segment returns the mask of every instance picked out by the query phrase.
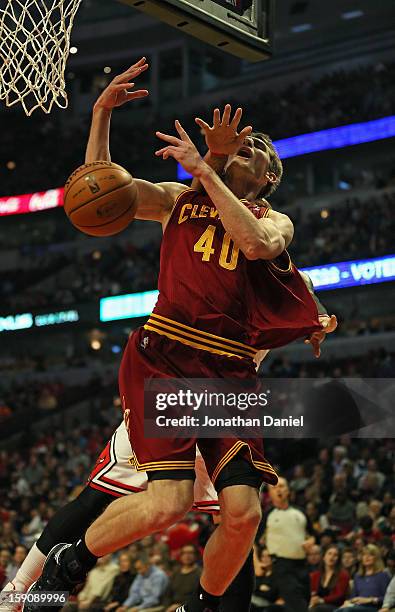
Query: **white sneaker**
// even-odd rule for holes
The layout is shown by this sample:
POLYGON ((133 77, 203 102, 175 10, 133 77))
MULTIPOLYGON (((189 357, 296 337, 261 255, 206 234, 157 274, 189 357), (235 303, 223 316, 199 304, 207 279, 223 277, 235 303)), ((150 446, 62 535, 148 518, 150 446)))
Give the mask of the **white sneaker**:
POLYGON ((16 588, 13 582, 9 582, 2 590, 0 594, 0 612, 21 612, 22 608, 22 604, 10 602, 8 594, 11 592, 16 591, 16 588))

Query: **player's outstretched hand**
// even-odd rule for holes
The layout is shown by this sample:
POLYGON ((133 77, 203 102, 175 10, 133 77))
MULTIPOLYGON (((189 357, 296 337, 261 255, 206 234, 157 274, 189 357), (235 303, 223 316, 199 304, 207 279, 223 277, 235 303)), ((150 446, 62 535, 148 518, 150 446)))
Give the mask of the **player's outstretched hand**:
POLYGON ((150 93, 145 89, 137 90, 133 90, 135 83, 130 81, 137 77, 149 67, 145 57, 142 57, 139 61, 134 64, 124 72, 113 79, 100 95, 94 106, 94 109, 102 108, 108 110, 121 106, 131 100, 144 97, 150 93))
POLYGON ((242 129, 240 133, 237 131, 242 117, 242 108, 238 107, 232 120, 231 117, 232 109, 230 104, 226 104, 222 117, 220 111, 217 107, 213 113, 213 125, 211 126, 201 119, 196 117, 195 121, 204 132, 207 147, 213 155, 229 156, 237 153, 244 141, 246 137, 250 135, 252 131, 252 126, 248 126, 242 129))
POLYGON ((328 315, 319 315, 319 321, 321 325, 322 329, 313 333, 310 337, 305 340, 305 344, 311 344, 315 357, 319 358, 321 354, 320 344, 325 340, 327 334, 335 331, 338 325, 337 319, 335 315, 328 315))
POLYGON ((157 131, 156 136, 169 144, 154 153, 157 156, 162 156, 163 160, 172 157, 182 165, 185 170, 194 176, 197 176, 204 162, 194 144, 178 120, 175 120, 175 126, 180 138, 157 131))

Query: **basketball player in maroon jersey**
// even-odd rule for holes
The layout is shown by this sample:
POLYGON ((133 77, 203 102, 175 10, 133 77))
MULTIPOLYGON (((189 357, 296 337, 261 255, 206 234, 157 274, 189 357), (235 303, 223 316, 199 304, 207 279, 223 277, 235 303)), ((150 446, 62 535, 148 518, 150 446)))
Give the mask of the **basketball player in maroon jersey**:
MULTIPOLYGON (((42 577, 36 585, 38 590, 66 590, 80 581, 100 556, 116 550, 148 534, 165 528, 183 516, 191 507, 196 439, 144 439, 143 384, 146 377, 229 377, 249 380, 255 377, 254 358, 260 350, 284 345, 295 339, 322 332, 316 305, 299 273, 292 264, 286 251, 293 234, 292 224, 287 217, 264 206, 258 197, 269 195, 280 182, 282 165, 269 138, 247 137, 237 153, 228 158, 223 182, 202 158, 180 124, 176 122, 178 137, 156 133, 167 145, 156 154, 176 159, 201 182, 206 194, 196 192, 176 183, 154 184, 134 178, 138 189, 137 218, 160 221, 164 231, 161 253, 158 302, 146 325, 132 335, 125 350, 120 371, 120 389, 126 421, 132 424, 129 431, 136 470, 148 472, 149 484, 146 492, 114 501, 87 531, 84 540, 70 546, 57 545, 49 556, 42 577), (128 519, 132 515, 141 517, 138 524, 128 519)), ((199 440, 209 474, 219 494, 222 522, 207 544, 204 556, 204 568, 199 592, 182 610, 196 612, 217 610, 220 597, 242 566, 250 550, 260 518, 260 506, 257 491, 262 482, 277 483, 277 475, 264 455, 261 440, 199 440)), ((144 58, 112 82, 95 104, 86 161, 109 158, 109 128, 112 109, 147 92, 131 92, 130 80, 147 68, 144 58)))

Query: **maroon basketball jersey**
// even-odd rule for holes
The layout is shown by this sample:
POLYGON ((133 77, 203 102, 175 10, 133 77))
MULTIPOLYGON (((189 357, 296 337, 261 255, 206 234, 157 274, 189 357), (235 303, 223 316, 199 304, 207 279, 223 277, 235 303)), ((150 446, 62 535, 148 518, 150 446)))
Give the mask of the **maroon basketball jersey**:
MULTIPOLYGON (((188 189, 178 197, 163 236, 160 259, 159 296, 154 313, 200 330, 250 345, 258 350, 279 347, 319 329, 317 308, 302 278, 290 259, 286 251, 273 261, 260 260, 248 261, 224 229, 215 206, 207 195, 188 189)), ((269 209, 242 201, 257 219, 267 215, 269 209)))

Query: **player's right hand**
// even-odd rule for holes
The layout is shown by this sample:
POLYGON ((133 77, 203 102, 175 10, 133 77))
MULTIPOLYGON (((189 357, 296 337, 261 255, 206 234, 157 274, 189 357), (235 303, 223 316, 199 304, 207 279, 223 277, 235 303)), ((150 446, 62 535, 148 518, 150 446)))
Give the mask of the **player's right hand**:
POLYGON ((338 325, 337 317, 334 315, 329 315, 323 314, 318 317, 322 330, 315 332, 313 332, 310 337, 305 340, 305 344, 311 344, 315 358, 319 358, 321 354, 320 344, 325 340, 327 334, 332 333, 335 331, 338 325))
POLYGON ((204 134, 207 146, 211 153, 219 155, 227 156, 236 154, 244 142, 245 138, 251 134, 252 130, 252 126, 246 126, 239 134, 237 130, 243 113, 242 108, 238 108, 235 113, 232 120, 231 115, 232 109, 230 104, 226 104, 222 117, 219 109, 217 107, 213 113, 213 125, 211 126, 198 117, 194 120, 200 127, 204 134))
POLYGON ((94 111, 100 108, 111 111, 113 108, 121 106, 131 100, 144 97, 150 93, 145 89, 131 91, 136 83, 130 81, 136 77, 137 77, 149 67, 145 57, 142 57, 141 59, 121 74, 115 77, 99 96, 94 106, 94 111))

